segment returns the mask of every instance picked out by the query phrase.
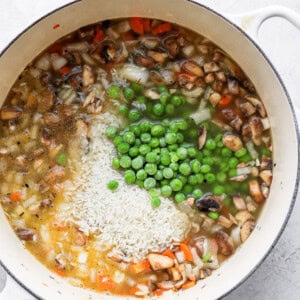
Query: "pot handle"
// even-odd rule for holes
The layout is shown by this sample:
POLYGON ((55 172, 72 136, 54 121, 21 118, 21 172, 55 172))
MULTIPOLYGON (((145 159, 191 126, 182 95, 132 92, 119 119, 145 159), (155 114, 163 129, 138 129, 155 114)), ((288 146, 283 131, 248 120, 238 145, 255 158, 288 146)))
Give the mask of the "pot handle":
POLYGON ((25 291, 11 276, 6 273, 6 280, 4 288, 1 292, 0 290, 0 300, 12 300, 16 299, 21 300, 32 300, 36 299, 34 298, 25 291))
POLYGON ((287 20, 300 30, 300 14, 291 9, 284 6, 277 5, 273 5, 269 6, 255 10, 239 14, 225 14, 230 20, 240 27, 249 35, 254 39, 257 40, 258 36, 258 32, 262 24, 268 19, 274 17, 281 17, 287 20))

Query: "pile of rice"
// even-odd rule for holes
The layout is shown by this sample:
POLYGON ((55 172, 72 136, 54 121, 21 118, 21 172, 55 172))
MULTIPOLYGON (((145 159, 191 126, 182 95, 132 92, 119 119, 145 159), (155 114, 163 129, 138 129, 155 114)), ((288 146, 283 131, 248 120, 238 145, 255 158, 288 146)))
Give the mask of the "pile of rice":
POLYGON ((128 260, 138 261, 144 258, 151 251, 160 252, 170 246, 173 241, 180 241, 185 237, 190 227, 188 217, 177 209, 173 202, 165 198, 161 198, 161 205, 157 208, 152 208, 150 198, 147 192, 134 185, 128 185, 124 182, 122 174, 111 167, 111 160, 117 154, 114 145, 106 138, 105 131, 108 125, 120 126, 120 120, 114 115, 106 111, 93 119, 91 126, 89 148, 86 154, 82 155, 77 174, 74 179, 74 184, 71 190, 65 192, 65 196, 70 199, 72 215, 71 220, 77 224, 82 231, 96 235, 97 240, 108 247, 112 247, 123 252, 128 260), (112 191, 107 188, 107 183, 113 179, 119 181, 119 186, 116 191, 112 191))

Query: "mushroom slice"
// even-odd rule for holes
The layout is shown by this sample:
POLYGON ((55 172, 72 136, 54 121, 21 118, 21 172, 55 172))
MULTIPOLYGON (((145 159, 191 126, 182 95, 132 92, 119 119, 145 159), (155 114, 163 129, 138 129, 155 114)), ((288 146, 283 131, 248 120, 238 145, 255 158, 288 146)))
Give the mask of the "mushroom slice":
POLYGON ((240 233, 241 241, 244 242, 246 241, 251 233, 255 227, 256 223, 253 221, 248 221, 244 223, 241 228, 240 233))
POLYGON ((160 281, 162 282, 158 282, 157 285, 160 289, 167 290, 174 289, 175 287, 174 282, 170 281, 160 281))
POLYGON ((151 58, 156 62, 162 64, 165 62, 168 56, 166 53, 155 51, 150 50, 147 52, 147 56, 151 58))
POLYGON ((207 130, 205 126, 200 126, 198 130, 198 148, 200 151, 203 147, 206 141, 207 135, 207 130))
POLYGON ((268 197, 269 193, 269 188, 265 182, 264 181, 261 185, 261 189, 262 195, 266 198, 268 197))
POLYGON ((254 144, 259 146, 261 143, 262 135, 264 128, 260 117, 256 116, 252 116, 249 120, 249 127, 251 131, 251 136, 254 143, 254 144))
POLYGON ((23 112, 21 108, 15 107, 3 107, 0 111, 0 116, 1 120, 10 120, 17 119, 21 117, 22 113, 23 112))
POLYGON ((213 62, 207 62, 209 63, 205 63, 204 66, 204 72, 207 73, 216 72, 220 70, 220 68, 217 63, 213 62))
POLYGON ((197 208, 201 211, 207 211, 205 212, 212 211, 220 211, 222 208, 222 202, 220 197, 212 194, 206 194, 201 197, 202 198, 196 199, 195 204, 197 208))
POLYGON ((240 137, 232 133, 225 133, 223 136, 222 141, 224 145, 228 148, 233 151, 236 151, 242 148, 243 147, 243 143, 240 137))
POLYGON ((264 170, 262 171, 261 171, 259 175, 263 181, 268 185, 266 186, 270 186, 270 185, 272 181, 272 171, 270 170, 264 170))
POLYGON ((173 281, 177 281, 181 279, 182 277, 182 276, 179 270, 177 269, 179 268, 173 267, 170 270, 170 274, 172 278, 173 281))
POLYGON ((250 96, 246 96, 245 98, 256 108, 261 116, 262 117, 264 118, 266 116, 266 112, 264 107, 261 101, 254 97, 250 96))
POLYGON ((166 256, 158 254, 151 253, 147 257, 151 266, 154 271, 159 270, 165 269, 173 267, 174 263, 174 260, 166 256))
POLYGON ((224 227, 228 229, 229 228, 232 226, 233 222, 222 215, 220 215, 218 219, 218 224, 219 224, 224 227))
POLYGON ((233 202, 235 206, 238 210, 245 210, 247 209, 246 204, 243 198, 239 195, 235 195, 232 197, 233 201, 233 202))
POLYGON ((235 216, 236 221, 237 220, 239 225, 241 226, 242 225, 246 222, 250 220, 254 220, 254 217, 246 210, 238 212, 235 216))
POLYGON ((182 67, 183 70, 189 73, 198 77, 203 77, 204 75, 204 73, 202 69, 196 62, 189 60, 183 63, 181 67, 182 67))
POLYGON ((32 241, 34 240, 35 232, 33 229, 24 228, 20 228, 16 230, 16 232, 18 236, 21 240, 28 241, 32 241))
POLYGON ((254 114, 256 110, 255 109, 255 108, 250 102, 240 103, 240 108, 243 114, 247 117, 249 117, 254 114))
POLYGON ((240 131, 241 127, 242 127, 243 123, 242 119, 238 116, 235 117, 237 118, 235 118, 230 122, 230 126, 232 126, 236 131, 240 131))
POLYGON ((250 180, 249 183, 249 190, 250 194, 257 203, 259 203, 263 201, 265 199, 263 195, 259 184, 257 180, 250 180))
POLYGON ((93 75, 91 67, 87 65, 84 65, 83 68, 82 82, 84 87, 85 87, 89 86, 93 84, 95 80, 94 75, 93 75))
POLYGON ((151 89, 147 89, 146 91, 145 89, 144 95, 148 98, 152 100, 156 100, 160 98, 159 92, 158 94, 155 90, 151 89))
POLYGON ((261 165, 261 170, 271 170, 273 165, 272 159, 269 157, 264 155, 262 156, 261 165))
POLYGON ((247 174, 244 174, 240 175, 233 177, 230 178, 231 181, 243 182, 244 181, 248 178, 248 175, 247 174))
POLYGON ((46 174, 43 180, 44 181, 49 184, 52 184, 58 181, 59 181, 63 180, 66 174, 65 169, 64 167, 56 165, 57 166, 52 167, 46 174))
POLYGON ((215 233, 215 237, 217 241, 218 245, 219 252, 223 255, 227 256, 231 255, 234 251, 234 244, 233 240, 228 234, 223 231, 218 231, 215 233))

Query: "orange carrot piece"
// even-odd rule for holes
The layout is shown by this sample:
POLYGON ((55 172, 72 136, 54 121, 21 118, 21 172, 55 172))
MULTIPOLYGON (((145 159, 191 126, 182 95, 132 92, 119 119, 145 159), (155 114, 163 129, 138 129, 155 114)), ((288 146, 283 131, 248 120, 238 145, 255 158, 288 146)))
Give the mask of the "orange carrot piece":
POLYGON ((59 69, 60 74, 64 75, 68 75, 71 71, 71 68, 67 66, 65 66, 59 69))
POLYGON ((102 39, 103 41, 104 36, 104 32, 101 30, 97 30, 96 34, 93 39, 93 43, 96 44, 100 42, 102 39))
POLYGON ((143 22, 144 31, 148 33, 149 32, 151 32, 151 28, 150 21, 149 19, 144 19, 143 22))
POLYGON ((138 287, 139 286, 133 286, 135 287, 131 287, 129 291, 129 294, 132 295, 137 296, 136 293, 141 291, 140 290, 138 287))
POLYGON ((53 269, 54 273, 55 273, 60 276, 63 277, 61 276, 65 276, 65 271, 57 268, 55 268, 53 269))
POLYGON ((148 260, 146 259, 144 260, 143 260, 137 263, 131 264, 129 267, 130 272, 135 273, 133 274, 138 274, 143 272, 150 271, 150 264, 148 260))
POLYGON ((130 19, 130 25, 132 30, 136 33, 140 35, 144 34, 144 32, 143 19, 139 17, 134 17, 130 19))
POLYGON ((185 290, 193 287, 194 285, 195 287, 195 281, 188 281, 182 285, 182 289, 185 290))
POLYGON ((56 29, 60 27, 60 24, 56 23, 58 24, 54 24, 53 27, 53 29, 56 29))
POLYGON ((186 260, 189 260, 187 261, 193 262, 193 256, 191 251, 189 247, 189 246, 184 243, 180 243, 180 250, 184 253, 186 260))
POLYGON ((170 248, 166 250, 161 254, 168 257, 172 259, 175 259, 176 258, 174 254, 171 250, 170 248))
POLYGON ((10 197, 11 201, 15 202, 19 202, 21 199, 21 192, 19 191, 17 191, 12 193, 11 192, 10 197))
POLYGON ((225 107, 229 105, 231 103, 232 99, 231 97, 226 96, 222 96, 222 97, 218 104, 220 107, 225 107))
POLYGON ((163 295, 164 291, 165 290, 160 289, 156 289, 154 292, 154 295, 159 296, 163 295))
POLYGON ((188 244, 191 238, 188 236, 183 240, 182 241, 181 243, 188 244))
POLYGON ((126 32, 124 35, 124 40, 126 41, 130 41, 134 39, 134 34, 133 36, 132 32, 126 32))
POLYGON ((65 223, 61 221, 62 222, 53 222, 52 225, 56 230, 61 231, 65 231, 69 228, 68 227, 65 223))
POLYGON ((154 28, 152 29, 152 33, 155 35, 157 35, 171 31, 172 28, 170 23, 165 22, 163 23, 162 23, 158 25, 154 28))
POLYGON ((98 280, 97 284, 100 290, 110 291, 114 289, 115 285, 113 281, 107 276, 105 276, 101 274, 98 275, 98 280))

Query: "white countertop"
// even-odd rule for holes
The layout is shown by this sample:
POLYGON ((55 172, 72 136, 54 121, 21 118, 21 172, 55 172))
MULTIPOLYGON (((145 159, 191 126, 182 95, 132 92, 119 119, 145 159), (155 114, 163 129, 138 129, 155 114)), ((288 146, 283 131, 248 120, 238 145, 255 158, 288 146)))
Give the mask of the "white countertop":
MULTIPOLYGON (((240 299, 245 300, 275 300, 279 299, 289 300, 300 299, 300 197, 299 195, 291 217, 286 228, 279 241, 268 257, 262 264, 241 286, 224 298, 226 300, 240 299)), ((259 32, 259 42, 281 75, 292 99, 300 104, 300 32, 285 20, 278 18, 273 18, 266 21, 259 32)), ((69 0, 33 1, 15 0, 0 0, 0 50, 4 48, 15 36, 34 21, 57 7, 72 1, 69 0)), ((274 4, 284 5, 291 8, 300 13, 300 0, 242 0, 197 0, 200 2, 218 11, 233 13, 239 13, 274 4)), ((9 297, 2 298, 0 293, 0 300, 34 300, 19 285, 9 297)), ((6 279, 6 273, 0 268, 0 291, 2 290, 6 279)))

